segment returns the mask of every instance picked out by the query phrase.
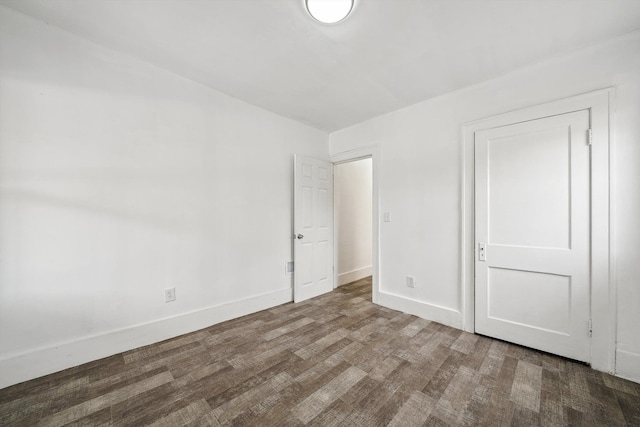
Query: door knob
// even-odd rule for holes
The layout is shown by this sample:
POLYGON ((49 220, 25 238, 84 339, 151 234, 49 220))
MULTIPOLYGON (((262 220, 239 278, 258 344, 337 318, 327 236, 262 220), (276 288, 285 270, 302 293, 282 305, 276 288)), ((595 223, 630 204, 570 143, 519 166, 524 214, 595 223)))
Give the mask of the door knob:
POLYGON ((297 234, 296 238, 299 239, 303 239, 304 236, 301 234, 297 234))

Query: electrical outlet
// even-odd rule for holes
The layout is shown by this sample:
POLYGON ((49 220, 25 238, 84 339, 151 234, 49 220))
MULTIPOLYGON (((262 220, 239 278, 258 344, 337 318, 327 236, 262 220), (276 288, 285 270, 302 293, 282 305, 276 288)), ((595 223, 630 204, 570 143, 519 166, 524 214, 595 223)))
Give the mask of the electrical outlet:
POLYGON ((386 222, 391 222, 391 219, 390 212, 384 212, 383 215, 383 221, 386 222))
POLYGON ((412 276, 407 276, 406 281, 407 287, 414 288, 415 286, 415 278, 412 276))
POLYGON ((176 300, 176 295, 175 288, 168 288, 170 289, 165 289, 165 302, 171 302, 176 300))

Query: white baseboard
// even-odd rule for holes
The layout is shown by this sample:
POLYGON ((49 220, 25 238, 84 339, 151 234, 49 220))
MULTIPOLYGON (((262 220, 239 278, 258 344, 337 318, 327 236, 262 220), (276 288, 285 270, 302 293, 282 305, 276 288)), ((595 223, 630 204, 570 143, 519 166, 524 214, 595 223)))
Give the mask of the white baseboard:
POLYGON ((458 329, 462 329, 462 316, 461 312, 435 305, 380 291, 378 295, 378 303, 383 306, 417 316, 425 319, 434 321, 458 329))
POLYGON ((372 275, 372 266, 362 268, 343 273, 338 274, 338 287, 343 285, 372 275))
POLYGON ((192 332, 229 320, 292 301, 292 289, 287 288, 238 300, 162 319, 80 339, 0 359, 0 388, 23 382, 85 363, 192 332))
POLYGON ((630 352, 621 350, 616 350, 616 376, 640 383, 640 354, 630 352))

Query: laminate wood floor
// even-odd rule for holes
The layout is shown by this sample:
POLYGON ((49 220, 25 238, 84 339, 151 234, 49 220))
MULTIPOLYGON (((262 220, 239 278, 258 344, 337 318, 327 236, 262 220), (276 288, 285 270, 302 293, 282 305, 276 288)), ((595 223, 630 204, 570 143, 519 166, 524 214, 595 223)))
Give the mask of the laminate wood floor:
POLYGON ((592 370, 581 364, 511 344, 468 333, 372 304, 370 279, 363 279, 320 297, 298 304, 290 303, 181 336, 0 390, 0 425, 96 425, 214 426, 223 425, 285 426, 355 426, 534 425, 640 425, 640 385, 592 370))

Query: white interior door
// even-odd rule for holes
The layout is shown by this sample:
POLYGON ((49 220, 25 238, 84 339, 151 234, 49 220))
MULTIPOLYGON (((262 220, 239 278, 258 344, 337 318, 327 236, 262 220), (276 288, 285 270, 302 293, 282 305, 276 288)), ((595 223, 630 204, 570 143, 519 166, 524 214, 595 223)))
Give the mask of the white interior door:
POLYGON ((588 133, 590 121, 588 109, 475 132, 475 329, 479 333, 582 361, 590 361, 590 154, 588 133))
POLYGON ((294 301, 298 302, 332 291, 334 287, 333 263, 334 259, 333 249, 333 164, 329 162, 311 158, 295 156, 294 199, 294 301))

